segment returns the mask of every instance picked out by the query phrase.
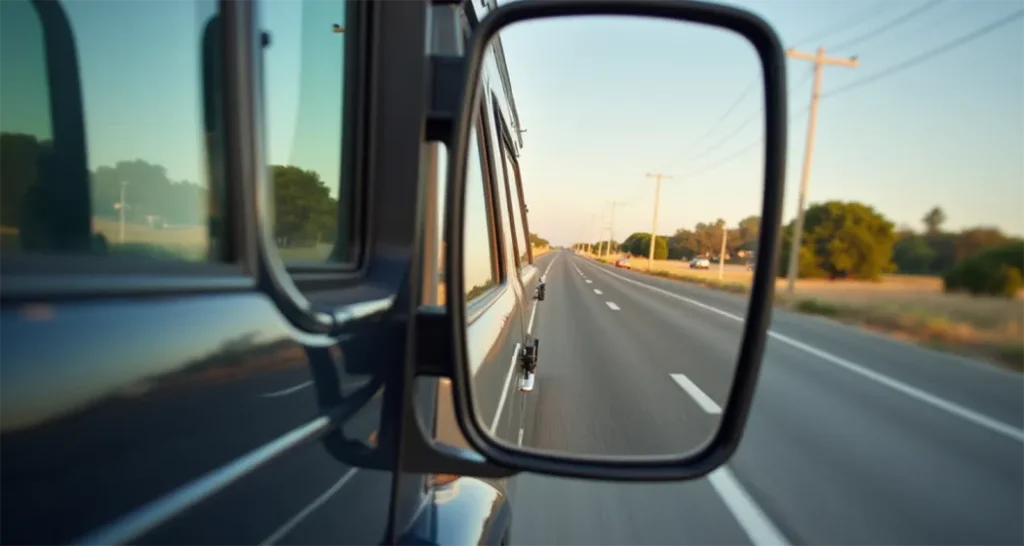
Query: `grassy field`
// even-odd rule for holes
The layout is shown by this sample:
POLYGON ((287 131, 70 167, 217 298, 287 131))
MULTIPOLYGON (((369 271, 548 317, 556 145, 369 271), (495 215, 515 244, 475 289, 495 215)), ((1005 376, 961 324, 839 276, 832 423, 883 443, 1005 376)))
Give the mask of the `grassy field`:
POLYGON ((110 248, 115 251, 120 247, 127 249, 139 249, 147 247, 160 257, 174 258, 191 261, 203 261, 207 259, 210 240, 207 226, 192 226, 168 229, 156 229, 144 224, 125 223, 124 243, 120 242, 120 222, 114 219, 99 217, 93 217, 93 230, 105 237, 110 248))
MULTIPOLYGON (((787 295, 785 278, 776 280, 776 304, 798 312, 819 315, 944 350, 982 359, 1019 372, 1024 371, 1024 292, 1012 300, 1008 299, 943 293, 941 279, 927 276, 891 275, 876 283, 861 281, 832 281, 817 279, 797 280, 794 296, 787 295)), ((739 293, 748 292, 752 273, 739 268, 726 268, 720 281, 716 265, 709 270, 692 270, 682 261, 655 260, 650 274, 703 285, 716 289, 739 293)), ((634 270, 646 273, 647 260, 632 260, 634 270)))
MULTIPOLYGON (((152 257, 193 261, 206 261, 210 241, 206 226, 189 226, 180 228, 156 229, 144 224, 126 223, 123 244, 120 238, 120 223, 115 219, 100 217, 93 217, 93 231, 104 236, 112 252, 144 253, 152 257)), ((332 244, 323 244, 313 247, 279 248, 280 256, 287 262, 307 262, 322 263, 326 260, 333 248, 332 244)), ((7 226, 0 226, 0 241, 4 250, 16 250, 18 246, 18 229, 7 226)))
MULTIPOLYGON (((209 239, 206 228, 202 226, 194 226, 159 230, 143 224, 125 223, 124 239, 121 243, 120 224, 116 219, 94 217, 92 221, 94 233, 102 235, 106 240, 110 252, 118 254, 141 254, 150 257, 176 260, 199 261, 207 259, 209 239)), ((0 226, 0 248, 7 252, 20 250, 19 231, 16 227, 0 226)))

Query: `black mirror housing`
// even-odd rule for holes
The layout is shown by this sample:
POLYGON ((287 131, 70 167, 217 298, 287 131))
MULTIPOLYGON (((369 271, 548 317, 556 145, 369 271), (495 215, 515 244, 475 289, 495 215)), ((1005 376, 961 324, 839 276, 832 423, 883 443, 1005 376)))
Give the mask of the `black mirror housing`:
MULTIPOLYGON (((756 386, 770 320, 776 272, 785 170, 787 104, 785 55, 777 34, 767 22, 747 10, 697 1, 619 0, 570 0, 555 2, 543 0, 522 0, 502 5, 488 14, 474 30, 463 63, 453 63, 452 56, 434 60, 434 67, 443 66, 447 83, 435 79, 428 133, 445 142, 449 147, 445 237, 447 242, 445 261, 448 294, 464 294, 462 229, 466 162, 469 135, 480 98, 476 94, 488 42, 504 27, 527 20, 584 15, 615 15, 648 17, 701 24, 732 31, 746 39, 756 49, 762 68, 765 103, 765 153, 764 198, 761 213, 762 222, 754 280, 733 386, 717 432, 701 450, 679 456, 652 458, 616 458, 567 456, 507 446, 493 439, 475 415, 467 360, 465 307, 462 298, 448 297, 445 310, 446 352, 453 362, 445 371, 452 380, 456 413, 461 431, 477 455, 446 453, 426 441, 414 441, 410 447, 424 454, 421 471, 443 466, 445 471, 465 474, 499 476, 525 471, 570 477, 628 481, 656 481, 694 479, 703 476, 729 460, 740 443, 756 386), (451 91, 455 77, 462 79, 458 102, 438 95, 441 90, 451 91)), ((534 297, 544 300, 545 284, 542 278, 534 297)), ((418 373, 430 375, 430 371, 419 369, 418 373)), ((419 352, 426 359, 437 359, 419 352)))

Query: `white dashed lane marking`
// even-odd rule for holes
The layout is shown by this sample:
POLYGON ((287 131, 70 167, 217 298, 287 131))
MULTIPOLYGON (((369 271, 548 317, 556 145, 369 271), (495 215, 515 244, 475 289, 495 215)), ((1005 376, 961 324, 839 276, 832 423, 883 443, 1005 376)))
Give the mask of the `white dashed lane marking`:
POLYGON ((707 395, 694 383, 684 374, 675 373, 670 375, 675 382, 688 394, 692 397, 697 404, 706 412, 710 414, 721 414, 721 407, 707 395))

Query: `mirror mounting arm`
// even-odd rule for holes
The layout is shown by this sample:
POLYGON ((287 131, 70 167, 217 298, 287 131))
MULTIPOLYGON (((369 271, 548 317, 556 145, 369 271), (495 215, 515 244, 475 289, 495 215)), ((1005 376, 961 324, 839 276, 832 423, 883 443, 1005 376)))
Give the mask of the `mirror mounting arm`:
POLYGON ((452 344, 452 321, 444 306, 434 305, 423 305, 418 308, 415 315, 417 356, 415 375, 454 378, 454 356, 452 344))
POLYGON ((464 83, 466 64, 465 57, 453 55, 431 55, 429 71, 429 94, 426 121, 426 140, 443 142, 449 150, 454 142, 455 122, 463 99, 462 94, 464 83))

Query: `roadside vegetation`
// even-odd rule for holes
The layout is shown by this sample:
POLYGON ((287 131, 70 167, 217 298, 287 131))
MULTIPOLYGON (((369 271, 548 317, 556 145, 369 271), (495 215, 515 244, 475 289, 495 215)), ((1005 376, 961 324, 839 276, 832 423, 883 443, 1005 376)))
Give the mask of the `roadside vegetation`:
MULTIPOLYGON (((786 278, 793 224, 784 226, 775 304, 795 312, 810 314, 876 331, 938 349, 981 359, 1009 369, 1024 373, 1024 240, 985 226, 950 232, 941 229, 946 217, 939 207, 933 208, 923 218, 924 229, 919 233, 908 227, 897 228, 876 210, 863 204, 832 201, 808 207, 798 262, 798 277, 793 295, 788 294, 786 278)), ((726 229, 725 222, 699 223, 694 230, 681 229, 672 235, 657 237, 654 260, 648 271, 650 233, 634 233, 621 243, 611 244, 615 251, 601 258, 589 251, 598 247, 582 244, 591 257, 610 263, 621 254, 633 255, 632 269, 638 272, 734 293, 748 293, 752 274, 745 265, 753 260, 757 234, 756 217, 749 217, 735 229, 726 229), (687 261, 697 256, 711 257, 712 263, 709 270, 691 269, 687 261), (727 239, 725 265, 720 276, 717 258, 724 228, 727 239)))

